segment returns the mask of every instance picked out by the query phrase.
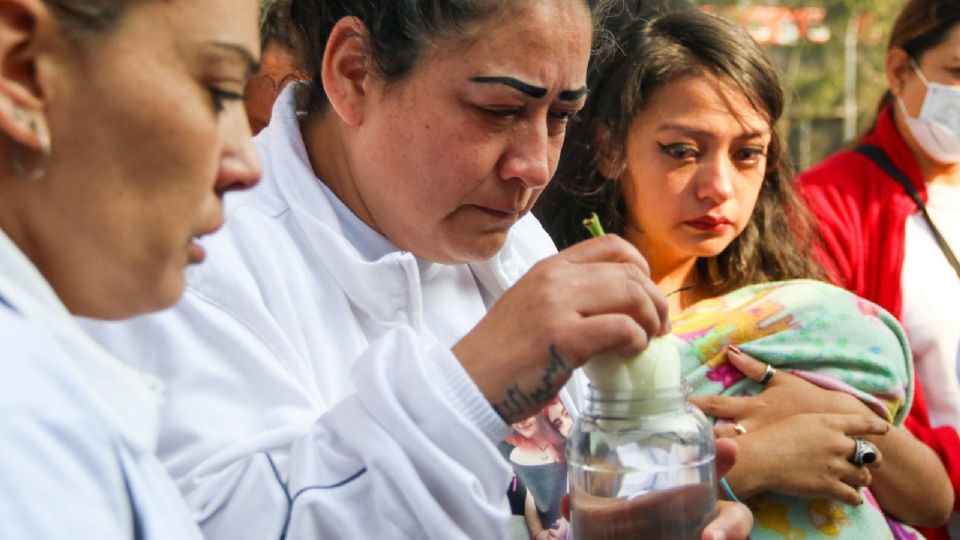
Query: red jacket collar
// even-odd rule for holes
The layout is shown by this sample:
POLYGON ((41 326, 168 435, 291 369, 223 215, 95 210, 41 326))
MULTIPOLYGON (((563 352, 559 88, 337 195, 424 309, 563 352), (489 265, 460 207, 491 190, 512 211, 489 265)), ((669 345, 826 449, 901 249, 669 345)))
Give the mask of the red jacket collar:
POLYGON ((926 202, 927 198, 926 183, 915 157, 897 128, 894 118, 892 107, 888 105, 882 109, 878 115, 875 129, 863 138, 862 143, 875 145, 882 148, 896 167, 912 181, 922 200, 926 202))

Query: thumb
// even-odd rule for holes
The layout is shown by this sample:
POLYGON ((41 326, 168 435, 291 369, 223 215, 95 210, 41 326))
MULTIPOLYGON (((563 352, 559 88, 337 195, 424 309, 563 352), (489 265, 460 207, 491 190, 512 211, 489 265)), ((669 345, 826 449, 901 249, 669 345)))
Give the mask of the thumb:
POLYGON ((733 466, 736 460, 738 451, 738 445, 734 440, 727 438, 718 438, 716 441, 716 466, 718 478, 723 477, 733 466))

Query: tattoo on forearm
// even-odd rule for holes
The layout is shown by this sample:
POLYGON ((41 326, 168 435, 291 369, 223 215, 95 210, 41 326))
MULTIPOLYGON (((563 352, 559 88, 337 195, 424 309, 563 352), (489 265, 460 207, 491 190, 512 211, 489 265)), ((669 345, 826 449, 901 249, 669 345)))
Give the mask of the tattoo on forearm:
POLYGON ((541 378, 540 385, 526 393, 516 384, 507 389, 505 399, 498 405, 494 405, 496 412, 507 421, 524 411, 540 406, 545 406, 556 394, 570 376, 573 370, 569 367, 557 351, 555 345, 551 344, 549 347, 551 362, 547 365, 541 378))

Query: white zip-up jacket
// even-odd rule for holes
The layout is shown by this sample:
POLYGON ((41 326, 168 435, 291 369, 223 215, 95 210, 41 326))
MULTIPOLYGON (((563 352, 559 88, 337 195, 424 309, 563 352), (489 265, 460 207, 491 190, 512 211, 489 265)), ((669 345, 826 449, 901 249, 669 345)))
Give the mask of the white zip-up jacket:
POLYGON ((313 174, 299 130, 291 85, 278 99, 271 124, 255 141, 266 170, 260 186, 229 197, 227 225, 205 243, 208 262, 188 272, 188 293, 173 310, 124 323, 88 324, 90 331, 111 350, 164 380, 168 388, 158 451, 210 540, 301 538, 504 538, 511 521, 504 497, 512 472, 495 445, 510 432, 449 350, 483 316, 487 307, 539 260, 556 252, 551 241, 532 215, 515 225, 500 253, 484 263, 455 266, 433 265, 399 250, 371 230, 360 231, 362 247, 347 240, 362 225, 313 174))
POLYGON ((136 540, 200 539, 200 532, 169 475, 154 455, 159 421, 159 395, 163 385, 154 377, 135 372, 105 351, 80 328, 45 279, 14 243, 0 230, 0 458, 0 538, 40 540, 136 540))

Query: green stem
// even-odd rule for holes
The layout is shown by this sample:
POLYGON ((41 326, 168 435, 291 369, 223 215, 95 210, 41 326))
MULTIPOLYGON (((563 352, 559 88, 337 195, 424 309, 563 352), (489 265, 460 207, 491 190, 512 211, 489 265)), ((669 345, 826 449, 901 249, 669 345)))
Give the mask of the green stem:
POLYGON ((583 225, 586 227, 593 237, 603 236, 605 233, 599 219, 598 215, 594 211, 589 218, 583 220, 583 225))

